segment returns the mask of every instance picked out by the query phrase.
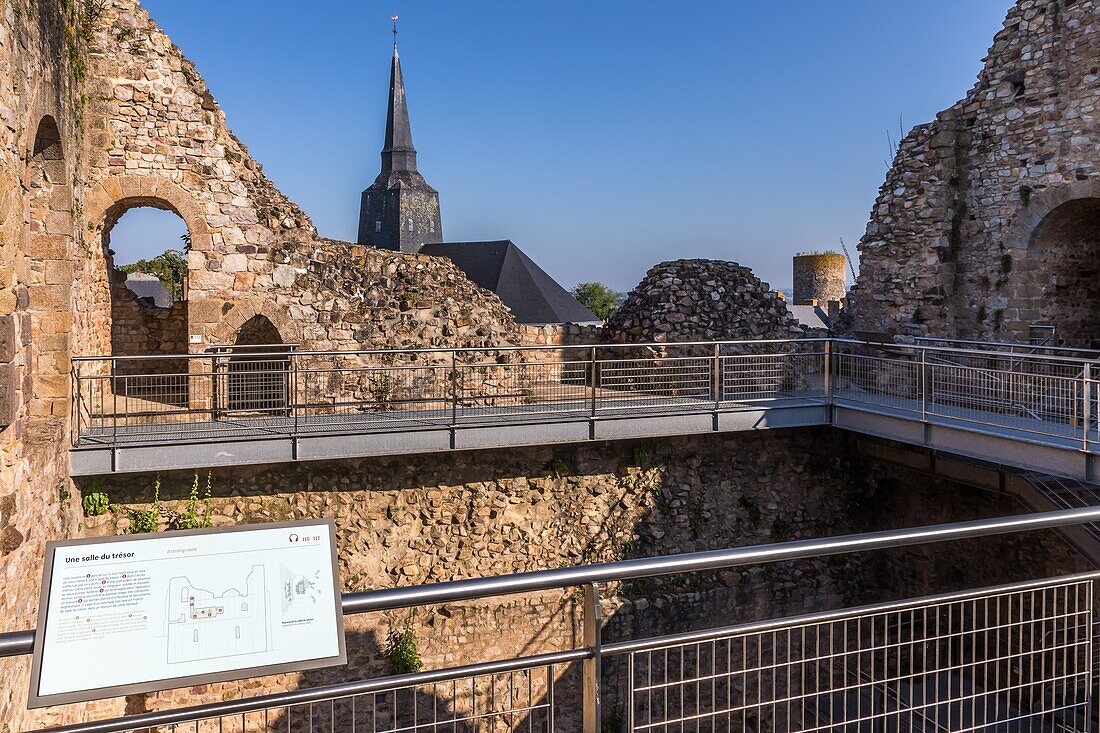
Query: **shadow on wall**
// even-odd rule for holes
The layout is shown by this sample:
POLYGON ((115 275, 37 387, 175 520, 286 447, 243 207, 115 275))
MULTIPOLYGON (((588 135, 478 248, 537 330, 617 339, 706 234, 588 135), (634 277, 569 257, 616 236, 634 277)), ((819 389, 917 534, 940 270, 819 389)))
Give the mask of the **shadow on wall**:
MULTIPOLYGON (((846 435, 826 429, 794 433, 610 443, 510 451, 365 460, 217 472, 212 506, 218 523, 247 523, 323 515, 336 516, 345 586, 355 590, 771 542, 1020 512, 1010 500, 865 461, 855 455, 846 435)), ((1054 574, 1070 557, 1053 535, 990 538, 976 543, 921 547, 916 552, 852 556, 666 577, 602 587, 605 642, 823 611, 857 604, 1054 574)), ((480 614, 458 605, 418 610, 414 635, 431 667, 507 658, 580 644, 576 597, 568 595, 550 603, 496 601, 480 614)), ((508 700, 509 729, 544 729, 548 686, 536 676, 466 681, 391 694, 388 699, 361 700, 300 712, 322 724, 336 715, 337 729, 364 709, 426 723, 439 715, 461 728, 486 699, 508 700), (516 696, 529 684, 531 706, 516 696), (537 706, 528 717, 520 708, 537 706)), ((380 630, 400 626, 396 617, 370 620, 349 617, 349 667, 304 673, 296 686, 302 688, 389 673, 380 630)), ((604 661, 604 714, 610 731, 625 717, 625 659, 604 661)), ((558 669, 554 692, 559 723, 578 714, 578 668, 558 669)), ((168 503, 185 499, 191 475, 164 480, 161 498, 168 503)), ((759 710, 736 720, 759 730, 770 724, 759 710)), ((684 674, 685 668, 654 667, 655 671, 684 674)), ((114 500, 143 499, 140 490, 114 500)), ((688 655, 688 665, 708 658, 688 655)))

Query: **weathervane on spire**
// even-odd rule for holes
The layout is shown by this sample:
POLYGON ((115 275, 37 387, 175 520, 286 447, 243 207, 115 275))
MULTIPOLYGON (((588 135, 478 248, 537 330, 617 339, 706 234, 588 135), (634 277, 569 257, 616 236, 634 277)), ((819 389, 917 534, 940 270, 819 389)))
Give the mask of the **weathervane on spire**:
POLYGON ((398 31, 397 27, 398 15, 392 15, 391 19, 393 26, 394 46, 397 47, 397 41, 398 31))

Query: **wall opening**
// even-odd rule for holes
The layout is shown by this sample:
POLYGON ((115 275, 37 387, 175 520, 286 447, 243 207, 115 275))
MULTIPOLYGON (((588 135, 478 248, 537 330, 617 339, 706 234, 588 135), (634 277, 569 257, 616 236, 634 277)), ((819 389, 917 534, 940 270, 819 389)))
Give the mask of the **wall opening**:
MULTIPOLYGON (((117 357, 182 354, 187 352, 187 254, 190 244, 190 235, 186 223, 167 202, 154 199, 123 199, 106 212, 102 235, 102 241, 110 295, 110 353, 117 357)), ((115 393, 183 407, 187 404, 187 363, 183 360, 123 360, 115 364, 115 373, 127 377, 115 383, 115 393), (157 375, 176 374, 172 379, 157 375)))
POLYGON ((1031 246, 1040 269, 1038 273, 1040 282, 1049 284, 1045 299, 1045 315, 1056 327, 1059 341, 1070 346, 1100 349, 1100 198, 1084 198, 1067 202, 1051 211, 1040 223, 1032 237, 1031 246))
POLYGON ((232 347, 227 348, 230 354, 227 366, 227 405, 230 412, 245 412, 279 416, 287 414, 289 406, 290 386, 290 366, 289 347, 285 345, 279 331, 265 315, 255 315, 243 324, 232 347))

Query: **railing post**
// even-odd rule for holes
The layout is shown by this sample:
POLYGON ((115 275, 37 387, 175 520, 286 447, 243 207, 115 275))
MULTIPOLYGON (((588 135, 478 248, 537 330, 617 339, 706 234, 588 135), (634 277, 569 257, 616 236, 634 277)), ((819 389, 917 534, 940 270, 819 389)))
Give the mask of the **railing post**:
POLYGON ((451 383, 452 387, 451 404, 451 425, 455 427, 457 420, 458 388, 459 388, 457 368, 457 352, 453 349, 451 352, 452 357, 451 364, 451 383))
POLYGON ((79 439, 81 422, 81 412, 80 408, 81 400, 80 390, 81 386, 80 379, 80 362, 73 362, 71 377, 73 385, 73 405, 74 413, 72 423, 72 444, 76 445, 79 439))
POLYGON ((597 406, 597 391, 598 373, 597 348, 593 346, 590 353, 591 363, 591 378, 590 401, 590 410, 592 418, 596 416, 597 406))
POLYGON ((593 582, 584 585, 583 630, 583 645, 590 650, 592 656, 583 662, 583 733, 599 733, 602 724, 600 686, 601 662, 601 642, 602 624, 598 583, 593 582))
POLYGON ((921 411, 921 418, 922 422, 927 422, 928 392, 927 357, 927 350, 921 348, 921 356, 919 372, 918 387, 920 393, 921 411))
POLYGON ((1089 432, 1091 428, 1092 410, 1091 367, 1091 363, 1086 363, 1084 368, 1083 377, 1083 388, 1082 392, 1083 398, 1083 431, 1082 450, 1087 451, 1089 440, 1089 432))
POLYGON ((721 405, 721 373, 720 344, 716 342, 713 347, 712 368, 712 394, 715 405, 715 410, 718 411, 721 405))
POLYGON ((112 442, 113 446, 117 447, 118 409, 118 398, 117 394, 118 388, 117 379, 116 358, 111 358, 110 365, 112 401, 112 442))
POLYGON ((824 391, 824 398, 827 404, 831 404, 832 402, 832 341, 827 339, 824 344, 824 358, 823 369, 824 391))
POLYGON ((291 352, 289 357, 291 373, 291 392, 289 401, 293 419, 293 433, 296 440, 299 434, 298 383, 298 376, 299 372, 297 355, 291 352))

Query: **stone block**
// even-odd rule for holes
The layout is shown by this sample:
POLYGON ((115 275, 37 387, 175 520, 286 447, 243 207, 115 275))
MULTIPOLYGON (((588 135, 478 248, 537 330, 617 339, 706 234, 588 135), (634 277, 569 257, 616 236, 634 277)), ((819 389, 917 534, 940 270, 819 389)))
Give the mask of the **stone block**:
POLYGON ((9 362, 0 365, 0 425, 5 426, 9 425, 15 420, 20 406, 21 386, 21 379, 20 370, 17 364, 9 362))
POLYGON ((16 319, 14 315, 0 316, 0 363, 10 363, 15 357, 17 346, 16 319))

